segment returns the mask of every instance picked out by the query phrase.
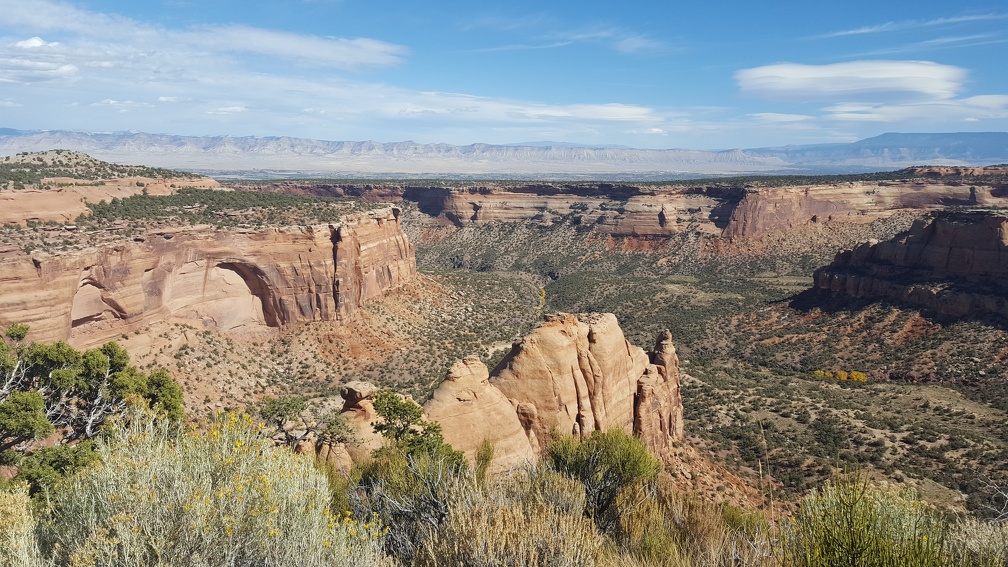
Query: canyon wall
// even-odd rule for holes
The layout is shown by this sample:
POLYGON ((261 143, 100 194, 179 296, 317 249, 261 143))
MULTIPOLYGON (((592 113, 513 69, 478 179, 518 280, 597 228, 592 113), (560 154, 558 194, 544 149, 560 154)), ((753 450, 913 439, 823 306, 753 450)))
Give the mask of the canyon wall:
POLYGON ((884 242, 869 242, 839 253, 831 264, 817 270, 814 275, 814 286, 822 292, 867 299, 880 298, 950 316, 998 316, 1008 318, 1008 214, 993 212, 937 212, 930 221, 918 221, 908 232, 893 240, 884 242))
POLYGON ((911 182, 853 182, 830 185, 784 187, 748 190, 731 214, 723 234, 727 238, 751 238, 812 223, 840 222, 866 224, 891 215, 898 210, 933 210, 951 206, 1008 206, 1008 191, 991 186, 958 184, 911 182))
POLYGON ((272 228, 260 230, 218 230, 197 227, 150 231, 120 244, 57 255, 12 253, 0 257, 0 323, 25 322, 32 326, 31 339, 38 341, 66 340, 81 347, 100 343, 165 318, 197 323, 206 328, 228 330, 248 326, 280 327, 297 322, 339 319, 351 315, 363 302, 410 281, 416 274, 414 250, 399 227, 399 210, 391 207, 350 216, 330 225, 272 228))
MULTIPOLYGON (((272 191, 348 197, 380 201, 406 200, 416 203, 421 212, 458 227, 497 222, 570 222, 616 238, 660 239, 688 231, 731 239, 750 239, 815 223, 846 223, 867 224, 905 210, 926 211, 957 205, 1008 206, 1008 187, 1001 183, 971 180, 968 174, 974 170, 960 170, 955 178, 945 179, 928 169, 911 172, 917 179, 890 181, 865 181, 786 187, 752 187, 742 183, 698 185, 627 185, 603 184, 489 183, 462 188, 397 185, 343 185, 327 183, 279 182, 264 189, 272 191)), ((985 169, 976 171, 979 176, 1004 173, 985 169)))

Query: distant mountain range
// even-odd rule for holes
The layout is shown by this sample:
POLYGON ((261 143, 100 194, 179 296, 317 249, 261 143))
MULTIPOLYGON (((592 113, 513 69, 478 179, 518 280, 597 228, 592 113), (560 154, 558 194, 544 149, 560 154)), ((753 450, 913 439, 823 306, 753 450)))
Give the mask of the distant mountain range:
POLYGON ((849 173, 895 169, 915 165, 986 165, 1008 162, 1008 133, 889 133, 856 142, 715 151, 679 149, 651 150, 599 146, 581 147, 565 143, 535 142, 511 145, 472 144, 468 145, 331 141, 284 137, 182 136, 133 132, 26 131, 0 128, 0 155, 55 149, 75 150, 110 162, 172 168, 221 175, 269 177, 301 175, 343 177, 401 176, 405 177, 582 178, 652 179, 700 176, 781 173, 849 173))

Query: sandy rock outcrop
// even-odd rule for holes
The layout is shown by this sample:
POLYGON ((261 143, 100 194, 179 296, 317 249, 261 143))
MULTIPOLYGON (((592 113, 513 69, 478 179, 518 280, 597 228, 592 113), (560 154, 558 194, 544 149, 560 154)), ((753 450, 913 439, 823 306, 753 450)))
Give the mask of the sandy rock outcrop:
POLYGON ((33 341, 68 340, 76 346, 96 345, 160 319, 182 320, 218 330, 260 325, 280 327, 293 323, 346 318, 368 299, 381 295, 412 280, 416 274, 414 250, 399 226, 398 209, 386 208, 350 216, 333 225, 274 228, 259 230, 220 230, 193 228, 152 231, 120 244, 60 255, 15 253, 0 257, 0 324, 23 322, 31 324, 33 341))
POLYGON ((454 362, 445 379, 434 392, 432 398, 423 406, 428 420, 435 421, 441 425, 445 441, 455 449, 464 453, 470 462, 475 462, 476 451, 485 440, 494 444, 495 456, 489 472, 502 472, 532 461, 535 457, 529 440, 514 408, 501 391, 489 383, 489 371, 476 355, 454 362))
POLYGON ((682 438, 682 410, 678 392, 678 362, 670 341, 667 346, 660 340, 661 352, 651 361, 645 352, 627 341, 613 314, 586 314, 579 317, 569 314, 558 314, 551 317, 516 344, 489 382, 510 400, 535 454, 541 454, 551 431, 588 437, 592 432, 617 428, 639 435, 650 446, 659 451, 682 438))
POLYGON ((666 330, 657 339, 655 348, 651 354, 651 364, 638 382, 635 403, 633 432, 636 436, 656 454, 663 454, 672 448, 673 442, 684 438, 683 409, 680 388, 679 362, 673 341, 671 332, 666 330))
POLYGON ((374 431, 373 424, 379 419, 374 407, 374 396, 380 391, 377 387, 369 382, 353 381, 342 386, 341 395, 344 400, 344 405, 341 411, 351 429, 358 444, 369 452, 382 446, 385 438, 374 431))
POLYGON ((919 221, 905 234, 887 242, 867 242, 851 250, 841 251, 831 264, 814 272, 814 288, 830 294, 869 299, 881 298, 951 316, 998 316, 1008 318, 1008 214, 976 211, 935 214, 930 222, 919 221))

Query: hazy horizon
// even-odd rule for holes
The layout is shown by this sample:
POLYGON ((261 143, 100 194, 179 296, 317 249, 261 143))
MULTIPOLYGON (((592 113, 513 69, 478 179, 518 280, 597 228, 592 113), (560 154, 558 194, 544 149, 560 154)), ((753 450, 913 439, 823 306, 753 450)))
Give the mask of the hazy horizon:
POLYGON ((286 3, 224 0, 204 4, 177 0, 148 3, 117 1, 0 0, 0 125, 23 130, 133 131, 188 136, 285 136, 320 140, 512 145, 542 140, 564 145, 707 150, 850 142, 889 132, 1008 132, 1008 78, 1002 70, 1008 12, 999 1, 971 0, 953 7, 936 1, 876 3, 862 0, 841 4, 752 3, 730 0, 712 9, 697 5, 614 5, 600 1, 539 3, 520 0, 498 8, 454 0, 427 5, 351 0, 303 0, 286 3))

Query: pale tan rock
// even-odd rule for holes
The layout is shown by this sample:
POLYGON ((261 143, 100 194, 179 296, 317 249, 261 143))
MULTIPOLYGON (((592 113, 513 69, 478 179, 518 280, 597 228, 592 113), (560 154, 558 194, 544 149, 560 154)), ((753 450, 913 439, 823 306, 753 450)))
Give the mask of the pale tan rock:
POLYGON ((655 453, 661 455, 666 454, 675 442, 684 440, 683 410, 680 389, 679 363, 670 331, 666 331, 659 336, 651 356, 652 364, 638 382, 634 414, 634 434, 655 453))
POLYGON ((400 228, 397 209, 387 208, 347 217, 339 225, 242 230, 215 230, 208 227, 153 231, 117 245, 58 255, 17 253, 0 256, 0 326, 20 321, 31 325, 30 339, 40 341, 67 340, 78 348, 97 345, 161 319, 180 320, 218 331, 253 326, 281 327, 294 323, 347 318, 366 301, 401 286, 416 277, 415 252, 400 228))
POLYGON ((374 431, 374 424, 379 418, 373 404, 374 395, 378 393, 379 389, 371 383, 360 381, 353 381, 344 385, 341 389, 341 394, 344 400, 344 405, 341 411, 353 433, 358 445, 368 453, 379 448, 384 444, 385 438, 374 431))
POLYGON ((342 443, 322 442, 316 446, 316 455, 318 460, 328 464, 345 473, 349 473, 353 465, 353 461, 349 451, 346 445, 342 443))
POLYGON ((535 452, 540 455, 552 431, 586 437, 594 431, 620 428, 629 433, 634 429, 634 400, 638 382, 650 364, 643 350, 630 344, 625 338, 613 314, 594 314, 582 315, 583 322, 572 314, 558 314, 550 317, 515 346, 491 381, 512 403, 535 452))
POLYGON ((535 456, 515 409, 501 392, 489 382, 488 368, 474 355, 454 363, 432 397, 424 406, 427 419, 438 422, 441 426, 445 441, 458 451, 462 451, 470 462, 474 464, 477 450, 485 440, 494 444, 495 456, 489 472, 502 472, 525 464, 534 460, 535 456))

